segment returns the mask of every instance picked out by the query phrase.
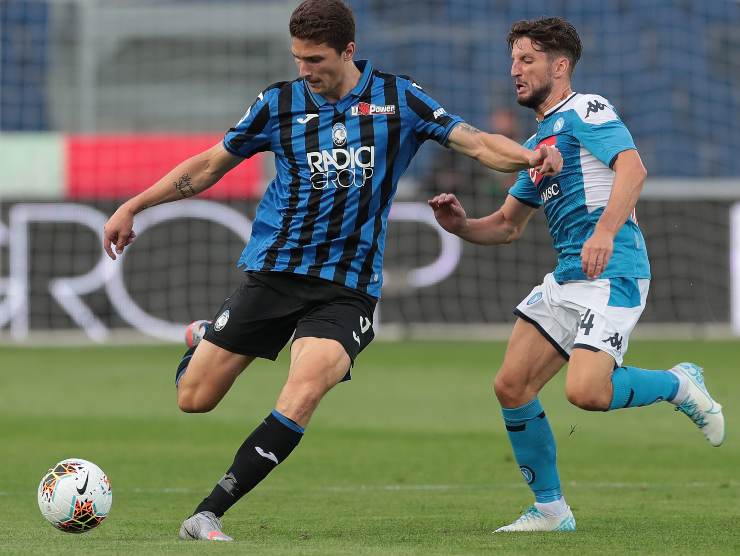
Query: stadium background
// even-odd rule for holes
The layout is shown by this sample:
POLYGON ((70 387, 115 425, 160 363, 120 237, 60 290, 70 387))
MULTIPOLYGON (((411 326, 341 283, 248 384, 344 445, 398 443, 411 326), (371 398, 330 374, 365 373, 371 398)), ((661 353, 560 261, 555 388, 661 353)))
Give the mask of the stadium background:
POLYGON ((475 248, 439 231, 423 201, 434 191, 456 191, 474 214, 484 214, 501 203, 510 178, 480 169, 431 143, 424 146, 400 187, 389 232, 384 296, 379 308, 379 338, 404 341, 376 342, 357 360, 352 381, 331 391, 315 415, 301 448, 225 517, 225 528, 239 542, 217 547, 178 543, 175 532, 184 516, 220 475, 246 433, 270 411, 289 365, 286 351, 275 364, 257 360, 213 413, 194 416, 177 411, 171 378, 182 351, 182 323, 210 315, 241 276, 233 265, 246 239, 259 195, 273 173, 269 155, 244 163, 204 196, 147 210, 136 219, 140 237, 121 262, 108 262, 100 247, 103 222, 121 201, 150 184, 183 158, 216 142, 266 84, 296 75, 288 48, 287 21, 295 0, 0 0, 0 461, 0 552, 16 554, 202 554, 211 549, 233 554, 535 554, 740 554, 737 408, 740 404, 740 342, 732 336, 731 322, 740 320, 740 198, 740 93, 740 2, 733 0, 429 0, 360 0, 350 2, 357 14, 359 53, 384 70, 411 75, 446 106, 477 126, 524 140, 534 128, 532 113, 514 104, 504 37, 512 20, 556 14, 572 19, 584 39, 585 53, 575 75, 575 89, 607 96, 627 121, 650 173, 637 213, 651 252, 654 278, 646 313, 630 345, 627 363, 655 369, 686 359, 705 365, 708 385, 724 405, 729 434, 721 450, 710 449, 700 433, 668 404, 608 413, 586 413, 566 403, 561 372, 540 395, 558 442, 561 479, 578 521, 578 535, 492 537, 492 529, 511 520, 531 497, 514 462, 489 381, 504 354, 512 308, 555 262, 541 213, 519 243, 499 248, 475 248), (50 465, 69 456, 90 459, 105 469, 114 487, 113 511, 102 527, 87 536, 62 535, 43 522, 34 497, 39 480, 50 465))
MULTIPOLYGON (((1 1, 0 78, 0 335, 8 341, 74 337, 113 342, 119 332, 139 328, 155 339, 178 339, 179 323, 210 316, 240 277, 234 266, 262 190, 273 175, 271 155, 249 160, 203 197, 220 208, 198 201, 161 207, 137 223, 148 228, 123 260, 113 265, 102 260, 99 225, 122 200, 145 188, 180 160, 215 142, 266 84, 296 76, 285 27, 295 1, 167 0, 5 0, 1 1)), ((637 213, 651 252, 654 278, 641 330, 647 334, 700 337, 728 334, 731 317, 732 282, 740 277, 731 271, 731 213, 740 192, 736 155, 740 147, 740 5, 735 1, 690 2, 663 0, 576 2, 454 0, 429 2, 362 0, 351 2, 357 16, 359 57, 368 57, 381 69, 411 75, 445 106, 477 126, 524 140, 536 126, 530 111, 514 103, 505 38, 511 21, 557 12, 575 22, 586 50, 575 74, 575 90, 609 97, 632 131, 650 175, 637 213)), ((379 330, 387 336, 471 334, 486 337, 505 335, 513 318, 510 310, 553 265, 554 258, 541 214, 518 245, 492 249, 465 245, 437 229, 423 203, 433 192, 454 191, 479 216, 499 206, 509 181, 433 144, 425 145, 400 187, 389 234, 384 295, 378 314, 379 330)))

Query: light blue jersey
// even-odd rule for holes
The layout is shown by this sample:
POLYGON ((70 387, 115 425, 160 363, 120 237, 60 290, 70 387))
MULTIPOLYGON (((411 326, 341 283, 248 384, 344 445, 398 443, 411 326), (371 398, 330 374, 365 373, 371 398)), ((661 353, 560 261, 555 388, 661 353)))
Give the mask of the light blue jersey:
MULTIPOLYGON (((563 156, 564 164, 561 173, 552 177, 543 176, 534 170, 522 171, 509 193, 523 203, 539 209, 543 205, 554 247, 558 253, 558 263, 553 275, 559 283, 587 279, 581 268, 581 252, 583 245, 591 235, 610 197, 615 174, 611 167, 619 152, 636 148, 629 132, 608 101, 599 95, 573 93, 570 97, 547 112, 536 133, 523 144, 526 148, 534 149, 541 145, 556 145, 563 156)), ((614 253, 600 278, 650 278, 650 269, 645 243, 634 212, 614 237, 614 253)))

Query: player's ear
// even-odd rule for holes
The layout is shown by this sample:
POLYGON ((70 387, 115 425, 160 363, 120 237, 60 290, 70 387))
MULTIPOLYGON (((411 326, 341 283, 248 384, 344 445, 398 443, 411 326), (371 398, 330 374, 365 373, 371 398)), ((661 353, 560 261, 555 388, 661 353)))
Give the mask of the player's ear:
POLYGON ((554 75, 557 77, 565 77, 569 75, 570 67, 570 60, 565 56, 559 56, 555 58, 554 65, 554 75))
POLYGON ((355 43, 353 42, 349 42, 345 48, 344 52, 342 53, 342 57, 344 61, 348 61, 352 60, 353 57, 355 52, 355 43))

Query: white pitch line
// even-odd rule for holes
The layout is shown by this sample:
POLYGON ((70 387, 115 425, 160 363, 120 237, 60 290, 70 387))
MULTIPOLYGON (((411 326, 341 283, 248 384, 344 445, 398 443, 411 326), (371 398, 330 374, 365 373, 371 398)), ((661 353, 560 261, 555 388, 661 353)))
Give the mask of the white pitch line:
MULTIPOLYGON (((400 484, 323 486, 309 489, 313 491, 343 493, 380 492, 403 492, 424 491, 428 492, 441 491, 468 491, 472 490, 489 491, 504 488, 518 489, 527 486, 522 482, 513 483, 465 484, 400 484)), ((740 481, 719 481, 715 482, 697 481, 683 483, 679 482, 658 482, 654 483, 642 482, 631 483, 627 482, 595 482, 571 481, 563 485, 568 488, 601 489, 612 489, 616 490, 631 489, 690 488, 740 488, 740 481)), ((113 488, 116 493, 152 494, 202 494, 206 490, 180 487, 121 489, 113 488)), ((284 487, 266 486, 261 489, 268 491, 294 491, 293 487, 284 487)), ((21 495, 21 491, 0 491, 0 496, 21 495)))
MULTIPOLYGON (((522 482, 513 483, 465 484, 392 484, 370 485, 345 485, 327 486, 312 488, 312 491, 344 493, 369 492, 456 491, 472 490, 491 491, 503 488, 519 489, 527 486, 522 482)), ((595 482, 571 481, 564 484, 566 488, 603 489, 612 489, 616 490, 629 489, 691 488, 740 488, 740 482, 736 481, 700 482, 672 483, 668 482, 651 483, 645 482, 595 482)), ((118 492, 142 494, 185 494, 202 493, 203 489, 197 489, 177 487, 178 488, 146 489, 142 488, 126 489, 119 489, 118 492)), ((294 491, 293 487, 264 486, 262 490, 275 491, 294 491)))

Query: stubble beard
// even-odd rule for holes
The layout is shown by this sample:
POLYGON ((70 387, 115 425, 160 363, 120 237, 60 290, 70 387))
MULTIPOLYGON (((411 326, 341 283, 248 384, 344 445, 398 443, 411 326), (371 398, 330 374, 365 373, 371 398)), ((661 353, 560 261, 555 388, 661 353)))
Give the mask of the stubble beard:
POLYGON ((552 81, 548 81, 538 89, 533 90, 532 94, 525 98, 517 98, 518 104, 532 109, 536 109, 544 103, 552 92, 552 81))

